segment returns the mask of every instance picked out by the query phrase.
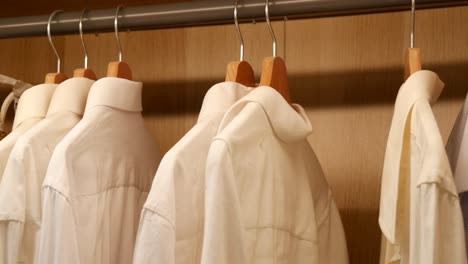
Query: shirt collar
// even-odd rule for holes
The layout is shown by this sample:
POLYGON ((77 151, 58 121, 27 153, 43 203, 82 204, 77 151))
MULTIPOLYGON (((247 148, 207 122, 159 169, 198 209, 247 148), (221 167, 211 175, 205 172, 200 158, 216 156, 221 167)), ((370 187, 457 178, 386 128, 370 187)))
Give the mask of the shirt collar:
POLYGON ((32 87, 24 92, 20 98, 18 103, 17 112, 16 110, 13 126, 13 130, 17 128, 20 125, 26 120, 30 118, 43 118, 45 117, 53 94, 58 84, 41 84, 32 87))
POLYGON ((234 82, 223 82, 215 85, 209 89, 204 98, 201 110, 198 118, 198 122, 209 119, 213 116, 218 115, 222 115, 236 102, 241 98, 250 92, 252 89, 241 84, 234 82))
POLYGON ((387 144, 381 187, 381 196, 380 205, 379 222, 382 232, 391 243, 395 243, 396 237, 397 208, 400 171, 401 156, 403 148, 403 141, 405 134, 405 126, 410 112, 415 102, 419 100, 426 100, 431 104, 437 101, 443 89, 444 85, 435 73, 425 70, 413 73, 401 87, 397 96, 393 117, 387 144))
POLYGON ((86 105, 85 113, 95 106, 106 106, 126 111, 135 112, 142 112, 142 83, 128 80, 127 79, 111 77, 106 77, 98 80, 92 86, 89 93, 86 105))
POLYGON ((247 103, 257 103, 261 105, 266 114, 275 133, 283 142, 294 142, 305 139, 309 135, 312 133, 312 127, 303 108, 299 105, 295 104, 291 105, 273 88, 265 86, 261 86, 252 90, 252 91, 241 99, 228 110, 222 121, 218 133, 242 110, 247 103))
POLYGON ((79 77, 68 79, 58 85, 53 95, 48 109, 47 116, 51 115, 58 112, 72 112, 79 115, 83 115, 89 91, 94 81, 87 78, 79 77))

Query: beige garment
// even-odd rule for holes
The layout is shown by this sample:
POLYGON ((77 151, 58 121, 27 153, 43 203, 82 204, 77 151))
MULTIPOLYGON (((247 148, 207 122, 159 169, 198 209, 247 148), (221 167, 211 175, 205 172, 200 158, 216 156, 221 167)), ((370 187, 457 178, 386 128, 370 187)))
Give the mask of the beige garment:
POLYGON ((205 229, 201 264, 272 264, 299 264, 306 263, 339 264, 348 263, 348 258, 345 237, 338 211, 320 165, 306 137, 312 133, 312 127, 303 109, 298 105, 290 106, 278 92, 269 87, 257 87, 236 103, 224 116, 216 136, 211 143, 206 163, 205 220, 205 229))
POLYGON ((225 82, 213 86, 206 94, 197 124, 165 155, 158 169, 149 195, 142 212, 133 263, 200 264, 203 234, 205 173, 205 163, 211 139, 216 135, 217 129, 226 110, 238 100, 248 93, 250 89, 233 82, 225 82))
POLYGON ((458 192, 464 220, 465 234, 465 246, 468 246, 468 234, 467 230, 468 224, 468 155, 468 129, 466 129, 466 123, 468 119, 468 95, 465 99, 464 105, 460 111, 446 145, 446 148, 451 167, 455 180, 455 184, 458 192))
POLYGON ((0 246, 6 254, 0 255, 0 263, 10 264, 19 263, 33 263, 38 238, 41 224, 41 189, 51 155, 56 145, 79 121, 83 114, 89 89, 94 82, 86 78, 71 78, 58 85, 52 97, 46 118, 40 122, 20 137, 13 148, 6 167, 0 187, 0 246))
POLYGON ((436 101, 443 89, 443 84, 435 73, 428 71, 420 71, 413 74, 401 87, 395 104, 395 109, 387 145, 381 189, 381 195, 379 223, 383 233, 381 257, 380 263, 423 264, 467 264, 465 248, 463 220, 458 197, 448 160, 440 133, 430 105, 436 101))
MULTIPOLYGON (((41 84, 28 89, 24 92, 19 100, 17 109, 12 130, 13 131, 0 141, 0 181, 7 163, 8 158, 13 147, 19 137, 45 117, 49 106, 50 101, 57 85, 55 84, 41 84)), ((3 255, 0 250, 0 256, 3 255)))
POLYGON ((1 106, 0 111, 0 136, 2 139, 9 133, 6 131, 5 124, 6 116, 12 102, 16 111, 18 101, 24 91, 32 87, 32 85, 16 79, 0 74, 0 87, 4 87, 13 90, 5 99, 1 106))
POLYGON ((42 224, 39 242, 35 260, 35 264, 71 264, 75 263, 88 264, 126 264, 132 262, 134 246, 141 211, 150 189, 153 178, 160 160, 160 156, 153 138, 144 125, 141 102, 142 83, 107 76, 95 82, 89 93, 83 119, 74 127, 56 147, 50 161, 42 189, 42 224))

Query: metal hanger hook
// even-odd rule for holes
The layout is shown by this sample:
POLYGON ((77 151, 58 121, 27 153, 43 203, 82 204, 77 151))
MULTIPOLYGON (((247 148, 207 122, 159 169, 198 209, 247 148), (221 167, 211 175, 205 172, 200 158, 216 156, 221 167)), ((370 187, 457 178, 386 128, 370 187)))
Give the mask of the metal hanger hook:
POLYGON ((270 22, 269 9, 269 0, 266 0, 265 9, 265 15, 267 24, 273 41, 273 56, 276 57, 277 55, 277 44, 276 37, 270 22))
POLYGON ((240 28, 238 21, 238 0, 235 0, 234 11, 234 20, 238 35, 238 36, 240 43, 240 61, 243 61, 244 59, 244 41, 240 28))
POLYGON ((119 55, 118 53, 119 62, 121 62, 123 57, 122 52, 118 30, 118 17, 120 10, 124 7, 121 5, 119 5, 116 10, 116 12, 114 18, 114 28, 116 40, 118 48, 118 49, 119 55))
POLYGON ((57 58, 57 73, 60 73, 61 71, 61 59, 59 54, 52 40, 51 31, 51 24, 52 20, 56 14, 63 12, 63 10, 55 10, 49 17, 49 18, 47 26, 47 33, 49 42, 57 58))
POLYGON ((413 48, 414 48, 415 36, 415 0, 412 0, 411 5, 411 25, 410 42, 410 47, 413 48))
POLYGON ((84 15, 87 13, 87 9, 83 9, 82 13, 80 17, 79 24, 79 32, 82 45, 84 52, 84 68, 87 69, 88 67, 88 55, 86 46, 84 41, 83 32, 83 27, 82 23, 84 15))

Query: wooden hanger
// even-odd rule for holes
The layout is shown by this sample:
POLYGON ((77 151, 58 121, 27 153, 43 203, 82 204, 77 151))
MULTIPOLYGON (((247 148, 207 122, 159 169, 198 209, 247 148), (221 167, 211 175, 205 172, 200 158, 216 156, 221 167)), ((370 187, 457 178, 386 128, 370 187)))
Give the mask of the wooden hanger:
POLYGON ((419 48, 414 48, 414 41, 415 33, 414 35, 415 29, 414 31, 415 25, 415 0, 412 0, 411 9, 411 27, 410 44, 410 48, 407 49, 405 56, 405 65, 404 76, 405 80, 409 78, 410 75, 422 69, 421 57, 421 52, 419 48))
POLYGON ((269 57, 264 59, 262 66, 262 70, 260 84, 262 86, 268 86, 273 88, 277 90, 284 98, 288 103, 292 103, 290 98, 288 81, 287 70, 284 60, 280 57, 275 56, 273 57, 269 57))
POLYGON ((292 103, 291 102, 289 91, 288 79, 286 65, 283 59, 277 56, 277 51, 276 38, 272 27, 270 23, 269 14, 269 2, 270 1, 266 0, 265 12, 267 24, 268 25, 273 42, 273 57, 268 57, 263 60, 262 68, 260 86, 269 86, 277 90, 284 98, 288 103, 292 103))
POLYGON ((91 80, 97 80, 96 74, 91 69, 85 68, 81 68, 79 69, 75 69, 73 73, 73 77, 82 77, 87 78, 91 80))
POLYGON ((120 43, 120 41, 118 33, 118 16, 119 12, 122 7, 120 4, 117 8, 114 19, 114 27, 116 40, 119 52, 119 61, 114 62, 110 62, 108 65, 107 73, 107 77, 114 77, 132 80, 132 72, 129 65, 126 63, 122 61, 122 51, 120 43))
POLYGON ((405 80, 409 78, 410 75, 418 71, 422 70, 421 56, 421 52, 419 48, 408 48, 405 55, 405 67, 404 76, 405 80))
POLYGON ((65 74, 61 73, 48 73, 45 78, 45 79, 44 83, 49 84, 59 84, 64 81, 68 79, 68 78, 65 74))
POLYGON ((79 32, 82 45, 84 52, 85 57, 84 58, 84 68, 75 69, 73 73, 73 77, 82 77, 87 78, 92 80, 96 80, 96 74, 92 70, 88 68, 88 55, 86 46, 84 41, 83 32, 83 28, 82 23, 83 17, 86 13, 87 11, 88 10, 84 9, 80 17, 79 24, 79 32))
POLYGON ((249 63, 245 61, 233 61, 228 64, 226 74, 226 81, 234 82, 239 83, 245 86, 250 87, 254 87, 255 85, 254 71, 249 63))
POLYGON ((118 62, 111 62, 108 64, 107 77, 114 77, 132 80, 132 73, 130 67, 127 63, 120 61, 116 61, 118 62))
POLYGON ((65 75, 66 74, 61 73, 61 60, 58 52, 52 40, 51 33, 51 22, 54 16, 58 13, 63 12, 63 10, 55 10, 49 17, 47 28, 48 39, 51 46, 57 58, 57 72, 55 73, 50 73, 46 74, 45 80, 44 83, 49 84, 58 84, 69 78, 65 75))
POLYGON ((255 83, 254 72, 252 66, 248 62, 244 61, 244 43, 243 39, 238 22, 237 15, 238 0, 236 0, 234 8, 234 20, 238 35, 240 43, 240 61, 234 61, 229 63, 227 67, 225 80, 227 81, 236 82, 248 87, 254 87, 255 83))

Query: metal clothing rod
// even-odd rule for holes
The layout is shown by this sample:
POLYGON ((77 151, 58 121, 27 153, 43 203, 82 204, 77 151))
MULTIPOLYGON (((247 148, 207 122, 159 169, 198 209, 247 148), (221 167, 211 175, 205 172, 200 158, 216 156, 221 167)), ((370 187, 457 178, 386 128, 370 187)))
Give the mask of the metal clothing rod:
MULTIPOLYGON (((134 30, 167 27, 173 27, 208 24, 221 24, 233 21, 234 0, 201 0, 196 1, 129 7, 123 8, 120 13, 119 26, 120 30, 134 30)), ((411 1, 407 0, 272 0, 270 4, 270 17, 321 16, 339 14, 348 14, 378 12, 392 10, 410 10, 411 1)), ((15 17, 9 18, 0 18, 0 38, 9 38, 33 36, 47 36, 47 23, 50 13, 38 16, 15 17)), ((115 8, 90 10, 83 22, 83 32, 111 32, 114 28, 114 20, 115 8)), ((56 15, 53 24, 53 35, 68 34, 78 34, 81 11, 75 12, 64 12, 56 15)), ((239 20, 252 19, 264 19, 265 0, 240 0, 238 8, 238 16, 239 20)), ((467 0, 418 0, 418 8, 437 6, 464 5, 468 4, 467 0)))

